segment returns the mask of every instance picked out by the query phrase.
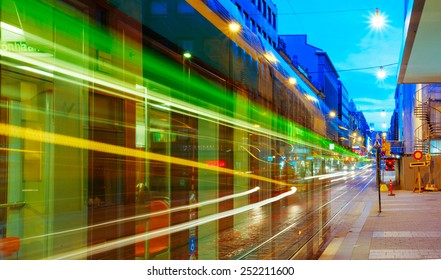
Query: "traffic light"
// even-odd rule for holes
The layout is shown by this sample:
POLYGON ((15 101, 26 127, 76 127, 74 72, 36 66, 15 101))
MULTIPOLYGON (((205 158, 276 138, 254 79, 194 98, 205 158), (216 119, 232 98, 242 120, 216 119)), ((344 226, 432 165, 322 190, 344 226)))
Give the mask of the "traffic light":
POLYGON ((386 156, 390 156, 390 149, 391 151, 390 146, 390 142, 385 142, 384 145, 384 151, 386 156))

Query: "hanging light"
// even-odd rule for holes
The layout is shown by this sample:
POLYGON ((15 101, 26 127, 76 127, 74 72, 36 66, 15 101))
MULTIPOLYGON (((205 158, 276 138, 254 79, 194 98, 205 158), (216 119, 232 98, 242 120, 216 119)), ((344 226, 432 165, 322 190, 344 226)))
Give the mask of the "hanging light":
POLYGON ((373 29, 382 29, 385 25, 386 21, 385 16, 381 14, 379 9, 377 8, 375 9, 375 13, 372 17, 371 15, 370 24, 373 29))
POLYGON ((385 79, 387 75, 385 71, 381 65, 379 70, 378 70, 376 75, 379 80, 383 80, 385 79))

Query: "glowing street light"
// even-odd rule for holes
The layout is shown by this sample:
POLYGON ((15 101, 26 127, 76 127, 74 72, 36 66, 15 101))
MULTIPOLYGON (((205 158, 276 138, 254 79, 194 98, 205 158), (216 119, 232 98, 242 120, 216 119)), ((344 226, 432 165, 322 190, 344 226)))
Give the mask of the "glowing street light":
POLYGON ((378 8, 376 8, 375 11, 375 15, 371 16, 370 23, 371 27, 374 29, 378 30, 382 29, 385 25, 386 21, 385 16, 381 14, 378 8))
POLYGON ((297 80, 295 78, 291 77, 288 79, 288 82, 292 85, 296 85, 297 84, 297 80))
POLYGON ((336 112, 332 110, 329 112, 329 117, 332 118, 334 118, 336 116, 336 112))
POLYGON ((385 110, 382 110, 381 115, 381 117, 386 117, 386 114, 385 110))
POLYGON ((387 74, 383 68, 382 65, 379 70, 378 70, 376 75, 379 80, 384 80, 386 78, 387 74))
POLYGON ((192 57, 191 53, 189 52, 184 52, 183 55, 184 58, 189 59, 192 57))
POLYGON ((234 33, 236 33, 240 31, 241 27, 241 25, 239 23, 235 22, 231 22, 228 27, 229 27, 229 30, 234 33))

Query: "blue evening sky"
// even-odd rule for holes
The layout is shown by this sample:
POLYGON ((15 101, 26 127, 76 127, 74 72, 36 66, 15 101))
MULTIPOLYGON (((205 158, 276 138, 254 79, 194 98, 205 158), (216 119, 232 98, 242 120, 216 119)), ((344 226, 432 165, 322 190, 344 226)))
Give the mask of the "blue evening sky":
POLYGON ((342 81, 349 93, 349 98, 354 100, 358 110, 363 111, 368 123, 374 123, 374 130, 383 130, 382 125, 385 121, 388 129, 390 123, 390 119, 394 109, 394 97, 397 79, 398 64, 401 51, 404 20, 404 0, 353 0, 349 1, 335 0, 272 0, 278 8, 278 31, 280 35, 293 34, 307 34, 307 43, 326 51, 338 72, 342 81), (370 26, 369 17, 375 14, 376 7, 386 18, 386 26, 381 30, 373 30, 370 26), (381 65, 387 73, 387 78, 381 81, 375 75, 381 65), (386 113, 385 118, 381 113, 384 109, 386 113))

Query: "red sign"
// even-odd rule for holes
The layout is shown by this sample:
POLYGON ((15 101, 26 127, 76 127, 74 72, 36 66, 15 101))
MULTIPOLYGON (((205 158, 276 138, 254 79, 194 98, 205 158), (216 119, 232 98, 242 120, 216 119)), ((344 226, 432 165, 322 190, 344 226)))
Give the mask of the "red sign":
POLYGON ((205 162, 208 164, 206 165, 212 166, 225 167, 226 165, 226 164, 225 160, 209 160, 205 162))
POLYGON ((416 160, 421 160, 423 156, 423 153, 420 151, 415 151, 413 155, 416 160))

